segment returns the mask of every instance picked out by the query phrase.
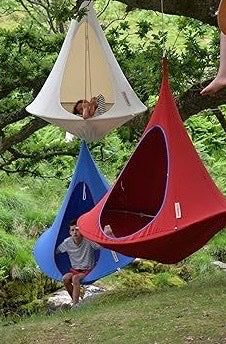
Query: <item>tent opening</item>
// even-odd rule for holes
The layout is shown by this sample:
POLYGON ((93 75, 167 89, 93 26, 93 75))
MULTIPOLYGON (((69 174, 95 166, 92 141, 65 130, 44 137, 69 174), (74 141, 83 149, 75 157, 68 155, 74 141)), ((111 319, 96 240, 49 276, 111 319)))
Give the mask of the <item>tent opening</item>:
POLYGON ((166 189, 168 169, 168 157, 166 140, 162 129, 158 125, 148 131, 143 138, 132 157, 129 164, 125 168, 123 172, 119 177, 104 206, 101 213, 100 221, 102 229, 107 225, 111 225, 114 235, 119 238, 131 235, 139 231, 154 219, 160 210, 164 201, 166 189))
POLYGON ((89 101, 93 97, 100 95, 104 96, 107 111, 112 107, 115 101, 114 98, 114 94, 112 86, 112 78, 108 64, 99 40, 97 34, 89 23, 87 18, 79 27, 77 31, 75 32, 72 40, 71 47, 66 63, 60 90, 60 102, 63 108, 72 114, 74 106, 77 101, 85 99, 89 101))
MULTIPOLYGON (((70 223, 71 219, 78 219, 80 215, 81 215, 92 209, 94 205, 94 201, 92 197, 91 193, 87 184, 83 182, 79 182, 76 186, 71 196, 66 209, 64 217, 62 221, 61 228, 57 237, 55 250, 59 244, 65 239, 69 236, 69 230, 68 223, 70 223)), ((63 276, 67 272, 68 272, 71 266, 67 252, 59 255, 55 255, 55 260, 57 267, 63 276)))

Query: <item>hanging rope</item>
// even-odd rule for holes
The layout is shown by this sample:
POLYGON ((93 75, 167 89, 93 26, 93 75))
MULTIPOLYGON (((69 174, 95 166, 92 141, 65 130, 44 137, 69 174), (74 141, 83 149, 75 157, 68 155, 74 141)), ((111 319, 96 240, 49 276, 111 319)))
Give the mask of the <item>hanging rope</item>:
POLYGON ((88 19, 87 17, 87 36, 88 52, 87 50, 88 54, 88 59, 89 75, 89 82, 90 94, 91 98, 93 97, 92 92, 92 86, 91 71, 91 62, 90 47, 89 35, 89 31, 88 30, 89 30, 88 23, 88 19))
POLYGON ((85 64, 85 79, 84 88, 85 86, 84 93, 84 99, 87 99, 87 50, 89 49, 88 44, 88 23, 86 20, 85 25, 85 62, 84 60, 85 64))
MULTIPOLYGON (((165 31, 164 13, 164 0, 161 0, 161 14, 162 30, 163 35, 165 31)), ((163 53, 162 57, 164 58, 166 55, 166 45, 164 37, 163 38, 163 53)))
POLYGON ((154 219, 152 218, 156 217, 153 215, 140 212, 128 211, 129 210, 115 209, 111 209, 108 211, 113 212, 125 214, 138 215, 136 216, 142 217, 146 217, 154 219))
POLYGON ((85 88, 84 92, 85 96, 85 99, 87 99, 87 94, 88 92, 87 88, 87 83, 89 83, 89 88, 91 99, 92 97, 92 89, 91 70, 91 61, 90 48, 89 33, 88 16, 85 23, 85 88))

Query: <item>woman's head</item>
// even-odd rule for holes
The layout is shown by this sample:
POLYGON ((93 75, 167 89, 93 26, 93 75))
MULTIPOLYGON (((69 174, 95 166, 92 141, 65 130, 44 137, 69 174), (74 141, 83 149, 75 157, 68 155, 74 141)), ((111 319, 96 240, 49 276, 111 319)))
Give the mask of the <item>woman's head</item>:
POLYGON ((84 103, 88 103, 88 101, 84 99, 80 99, 82 100, 77 101, 75 105, 74 106, 73 110, 73 114, 83 115, 83 105, 84 103))

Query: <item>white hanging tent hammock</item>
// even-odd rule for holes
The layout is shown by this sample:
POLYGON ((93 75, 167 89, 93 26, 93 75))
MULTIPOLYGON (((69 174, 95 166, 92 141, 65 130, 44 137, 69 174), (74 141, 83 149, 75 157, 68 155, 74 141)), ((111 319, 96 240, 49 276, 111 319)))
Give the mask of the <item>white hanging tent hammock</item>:
POLYGON ((87 141, 97 140, 113 129, 120 126, 129 120, 134 116, 145 111, 146 107, 139 99, 128 82, 119 66, 99 24, 91 2, 85 0, 81 7, 87 7, 87 13, 80 22, 72 20, 70 27, 58 57, 50 74, 41 90, 33 102, 26 108, 28 112, 62 128, 78 137, 87 141), (72 114, 73 108, 76 102, 81 99, 89 99, 100 94, 104 95, 107 107, 107 111, 101 115, 84 120, 81 116, 72 114))

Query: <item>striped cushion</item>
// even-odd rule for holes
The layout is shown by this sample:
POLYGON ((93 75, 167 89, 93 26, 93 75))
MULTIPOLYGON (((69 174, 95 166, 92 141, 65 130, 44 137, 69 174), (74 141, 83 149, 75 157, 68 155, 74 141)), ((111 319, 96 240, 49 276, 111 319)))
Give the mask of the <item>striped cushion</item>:
POLYGON ((100 94, 96 97, 97 99, 97 108, 95 112, 95 116, 97 116, 101 115, 106 112, 106 105, 104 96, 101 94, 100 94))

